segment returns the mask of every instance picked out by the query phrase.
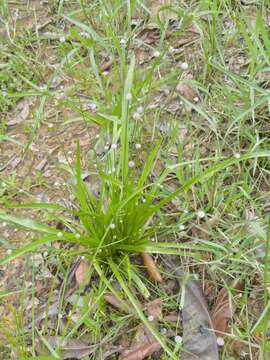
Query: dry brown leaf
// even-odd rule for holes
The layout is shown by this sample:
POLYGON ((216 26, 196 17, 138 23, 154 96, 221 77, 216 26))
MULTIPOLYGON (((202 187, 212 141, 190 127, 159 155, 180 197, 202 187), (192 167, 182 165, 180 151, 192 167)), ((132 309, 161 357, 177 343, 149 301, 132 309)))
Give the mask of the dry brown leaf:
POLYGON ((132 313, 132 310, 128 304, 123 300, 121 300, 112 294, 111 293, 107 293, 104 295, 104 299, 111 305, 117 309, 123 312, 128 314, 132 313))
POLYGON ((143 262, 151 279, 160 283, 164 282, 160 274, 154 261, 150 255, 146 253, 142 253, 143 262))
POLYGON ((79 286, 85 286, 89 280, 89 263, 85 260, 81 260, 80 264, 79 265, 76 270, 75 275, 76 281, 79 286))
POLYGON ((161 346, 159 342, 155 341, 152 342, 148 344, 138 344, 128 350, 126 350, 122 353, 121 360, 142 360, 157 351, 161 349, 161 346))
MULTIPOLYGON (((218 336, 222 335, 228 331, 229 322, 232 318, 235 310, 233 304, 231 304, 229 297, 229 293, 227 289, 226 288, 222 288, 218 294, 217 298, 211 312, 211 316, 212 320, 213 328, 218 336)), ((241 290, 243 287, 243 283, 242 281, 238 281, 232 286, 236 290, 241 290)))
POLYGON ((148 316, 152 316, 153 317, 153 321, 161 320, 162 316, 162 300, 160 299, 156 299, 146 304, 145 308, 148 316))
POLYGON ((229 294, 227 289, 226 288, 222 288, 219 293, 213 308, 212 309, 211 313, 213 325, 214 330, 215 328, 216 335, 222 335, 226 332, 228 328, 228 324, 231 319, 233 315, 233 310, 229 300, 229 294))
POLYGON ((29 99, 23 99, 19 101, 13 110, 11 115, 8 121, 7 120, 7 125, 10 126, 16 125, 21 123, 25 120, 26 120, 29 115, 30 111, 30 104, 29 99))
POLYGON ((198 95, 197 91, 188 84, 181 82, 177 85, 176 90, 178 93, 189 101, 192 102, 198 97, 198 95))

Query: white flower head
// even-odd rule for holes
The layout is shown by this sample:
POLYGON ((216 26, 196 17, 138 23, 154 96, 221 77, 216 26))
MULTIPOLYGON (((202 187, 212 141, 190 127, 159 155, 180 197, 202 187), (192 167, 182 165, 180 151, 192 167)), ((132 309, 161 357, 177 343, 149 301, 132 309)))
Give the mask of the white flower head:
POLYGON ((111 149, 117 149, 117 144, 114 143, 111 145, 111 149))
POLYGON ((58 232, 57 235, 58 238, 62 238, 63 237, 63 233, 62 232, 58 232))
POLYGON ((140 105, 137 109, 137 113, 142 114, 144 112, 144 108, 141 106, 140 105))
POLYGON ((180 231, 184 231, 185 229, 185 227, 182 223, 180 226, 179 224, 179 229, 180 231))
POLYGON ((148 321, 151 322, 154 320, 154 316, 153 315, 149 315, 148 317, 148 321))
POLYGON ((174 341, 175 339, 175 343, 180 344, 182 343, 182 337, 178 335, 176 337, 175 335, 174 341))
POLYGON ((100 137, 100 135, 98 133, 95 137, 97 138, 95 139, 99 139, 100 137))
POLYGON ((109 146, 107 145, 105 145, 104 148, 105 151, 109 150, 109 146))
POLYGON ((129 101, 133 100, 132 99, 132 94, 130 93, 129 92, 126 96, 126 100, 129 101))
POLYGON ((134 161, 129 161, 128 164, 129 167, 132 168, 136 165, 135 164, 134 161))
POLYGON ((113 223, 111 223, 110 226, 111 229, 115 229, 116 225, 113 223))
POLYGON ((158 51, 154 51, 153 56, 155 57, 159 57, 160 56, 160 52, 158 51))
POLYGON ((201 219, 205 217, 205 212, 203 210, 199 210, 197 213, 198 218, 201 219))
POLYGON ((133 115, 133 119, 135 120, 139 120, 141 116, 138 112, 134 112, 133 115))
POLYGON ((237 160, 238 159, 241 157, 240 153, 235 153, 234 156, 237 160))
POLYGON ((224 339, 221 337, 217 337, 216 341, 218 346, 223 347, 224 345, 224 339))
POLYGON ((61 35, 63 36, 60 36, 59 41, 62 43, 64 43, 66 40, 65 36, 61 35))
POLYGON ((183 62, 183 64, 182 62, 180 66, 182 70, 187 70, 189 66, 187 62, 183 62))
POLYGON ((6 252, 7 255, 11 255, 12 253, 12 249, 8 249, 6 252))
POLYGON ((135 147, 137 150, 141 149, 141 144, 139 143, 138 142, 135 146, 135 147))
POLYGON ((199 101, 199 97, 194 97, 194 99, 193 99, 195 103, 198 103, 199 101))
POLYGON ((123 46, 127 45, 126 44, 126 40, 127 39, 123 38, 120 40, 120 44, 123 46))
POLYGON ((80 234, 78 233, 76 233, 75 236, 76 239, 79 239, 80 238, 80 234))

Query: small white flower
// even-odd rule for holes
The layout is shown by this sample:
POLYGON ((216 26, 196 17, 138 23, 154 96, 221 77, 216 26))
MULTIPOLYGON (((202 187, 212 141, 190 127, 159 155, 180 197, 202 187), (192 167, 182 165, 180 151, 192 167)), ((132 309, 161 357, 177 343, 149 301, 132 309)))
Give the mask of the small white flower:
POLYGON ((165 187, 161 184, 158 185, 160 189, 163 189, 165 187))
POLYGON ((174 341, 175 339, 175 343, 180 344, 182 343, 182 337, 178 335, 176 337, 175 335, 174 341))
POLYGON ((205 217, 205 212, 203 210, 199 210, 197 213, 198 218, 201 219, 205 217))
POLYGON ((62 43, 64 43, 66 40, 65 36, 60 36, 59 41, 62 43))
POLYGON ((80 238, 80 234, 78 233, 76 233, 75 236, 76 239, 79 239, 80 238))
POLYGON ((111 175, 111 170, 108 170, 108 175, 111 175))
POLYGON ((61 184, 57 181, 55 181, 54 184, 55 187, 59 187, 60 185, 61 184))
POLYGON ((134 112, 133 115, 133 119, 135 120, 139 120, 141 116, 140 115, 138 112, 134 112))
POLYGON ((160 56, 160 52, 158 51, 154 51, 153 56, 155 57, 159 57, 160 56))
POLYGON ((105 145, 104 148, 105 151, 109 150, 109 146, 107 145, 105 145))
POLYGON ((83 37, 88 38, 90 37, 90 34, 86 32, 82 31, 81 33, 80 31, 80 35, 83 37))
POLYGON ((116 235, 113 235, 113 239, 116 239, 117 238, 116 235))
POLYGON ((151 322, 154 320, 154 316, 150 315, 149 317, 148 315, 148 321, 151 322))
POLYGON ((50 123, 48 125, 49 128, 53 128, 54 126, 54 124, 50 123))
POLYGON ((85 256, 81 256, 81 259, 84 260, 85 258, 85 256))
POLYGON ((151 238, 151 241, 154 242, 155 242, 155 238, 151 238))
POLYGON ((11 255, 12 253, 12 249, 8 249, 6 252, 7 255, 11 255))
POLYGON ((100 138, 100 134, 96 134, 95 138, 96 136, 96 139, 98 139, 100 138))
POLYGON ((184 231, 185 229, 185 227, 182 223, 180 226, 179 224, 179 229, 180 231, 184 231))
POLYGON ((187 70, 189 66, 188 63, 184 62, 183 63, 182 62, 180 66, 182 70, 187 70))
POLYGON ((134 161, 129 161, 128 164, 129 167, 132 168, 136 165, 135 164, 134 161))
POLYGON ((58 232, 57 235, 58 239, 59 238, 63 237, 63 233, 62 232, 58 232))
POLYGON ((44 257, 47 257, 48 256, 48 252, 46 251, 44 251, 43 254, 44 257))
POLYGON ((115 229, 116 225, 113 223, 111 223, 110 226, 111 229, 115 229))
POLYGON ((137 109, 137 113, 142 114, 144 112, 144 108, 141 106, 140 105, 137 109))
POLYGON ((165 328, 161 328, 160 333, 163 335, 167 334, 167 329, 165 328))
POLYGON ((142 198, 142 202, 145 203, 146 201, 146 199, 144 198, 142 198))
POLYGON ((40 90, 44 90, 48 87, 44 84, 43 84, 39 86, 40 90))
POLYGON ((6 227, 7 225, 6 221, 5 223, 4 221, 2 224, 2 227, 6 227))
POLYGON ((112 149, 116 149, 117 148, 117 144, 112 144, 111 147, 112 149))
POLYGON ((120 41, 120 44, 123 46, 127 45, 126 44, 126 39, 122 38, 120 41))
POLYGON ((172 53, 174 53, 175 50, 174 47, 170 46, 169 48, 169 52, 172 53))
POLYGON ((218 346, 223 347, 224 345, 224 339, 221 337, 217 337, 216 341, 218 346))
POLYGON ((193 98, 194 102, 198 103, 199 102, 199 98, 198 97, 194 97, 194 100, 193 98))
POLYGON ((138 142, 135 146, 135 147, 137 150, 141 149, 141 144, 139 143, 138 142))
POLYGON ((117 170, 113 167, 111 171, 113 172, 111 173, 113 173, 117 170))
POLYGON ((129 101, 133 100, 132 99, 132 94, 130 93, 129 92, 126 96, 126 100, 129 101))
POLYGON ((234 156, 237 160, 238 159, 241 157, 240 153, 235 153, 234 156))

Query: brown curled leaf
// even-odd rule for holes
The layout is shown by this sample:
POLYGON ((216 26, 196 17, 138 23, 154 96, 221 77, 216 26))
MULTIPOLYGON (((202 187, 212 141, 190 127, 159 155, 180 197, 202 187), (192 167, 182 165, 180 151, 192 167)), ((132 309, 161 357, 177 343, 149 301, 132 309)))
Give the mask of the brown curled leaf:
POLYGON ((142 253, 142 257, 144 265, 146 268, 149 275, 151 279, 162 284, 163 280, 159 272, 153 259, 150 254, 144 253, 142 253))
POLYGON ((148 344, 137 344, 133 347, 128 350, 126 350, 122 353, 121 360, 142 360, 155 352, 160 350, 161 346, 159 342, 155 341, 148 344))

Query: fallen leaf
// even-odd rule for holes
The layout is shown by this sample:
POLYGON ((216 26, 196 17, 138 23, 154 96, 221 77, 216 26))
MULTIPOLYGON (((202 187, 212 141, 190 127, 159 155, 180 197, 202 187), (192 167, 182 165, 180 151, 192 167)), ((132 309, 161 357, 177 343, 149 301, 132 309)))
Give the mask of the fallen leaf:
POLYGON ((158 298, 146 304, 145 308, 148 316, 152 316, 153 317, 153 321, 161 320, 162 316, 162 300, 158 298))
POLYGON ((59 348, 60 350, 61 356, 61 360, 69 359, 70 358, 77 359, 81 359, 89 355, 95 351, 96 347, 95 345, 90 345, 90 346, 86 344, 80 340, 76 339, 69 339, 66 341, 60 336, 46 336, 46 340, 54 349, 59 348))
POLYGON ((122 356, 119 358, 122 360, 142 360, 157 351, 161 349, 161 346, 159 342, 155 341, 148 344, 138 344, 128 350, 123 351, 122 356))
MULTIPOLYGON (((222 288, 218 294, 214 305, 211 311, 212 324, 217 336, 221 336, 228 331, 229 322, 230 322, 233 316, 235 310, 233 304, 231 304, 228 291, 226 288, 222 288)), ((244 283, 241 281, 236 281, 232 288, 236 290, 242 290, 244 283)))
POLYGON ((154 261, 150 255, 146 253, 142 253, 142 255, 144 266, 145 266, 150 277, 151 278, 155 281, 156 281, 162 284, 163 280, 158 270, 154 261))
POLYGON ((231 319, 233 315, 233 310, 230 304, 228 291, 226 288, 222 288, 219 293, 213 308, 212 309, 211 313, 213 324, 213 328, 215 329, 216 335, 222 335, 226 332, 228 328, 228 324, 231 319))
POLYGON ((13 110, 11 115, 8 121, 7 120, 7 125, 10 126, 16 125, 21 123, 25 120, 26 120, 29 115, 30 111, 29 106, 30 104, 28 99, 23 99, 19 101, 13 110))
POLYGON ((88 283, 89 279, 89 263, 85 260, 82 259, 79 265, 76 270, 75 275, 76 280, 78 285, 80 286, 84 286, 88 283))
POLYGON ((176 90, 178 93, 189 101, 192 102, 194 102, 194 99, 198 98, 198 94, 197 91, 188 84, 186 83, 181 82, 177 85, 176 90))
POLYGON ((111 305, 117 309, 125 313, 129 314, 133 311, 130 308, 130 307, 125 301, 118 298, 112 294, 111 293, 107 293, 104 295, 104 299, 111 305))

